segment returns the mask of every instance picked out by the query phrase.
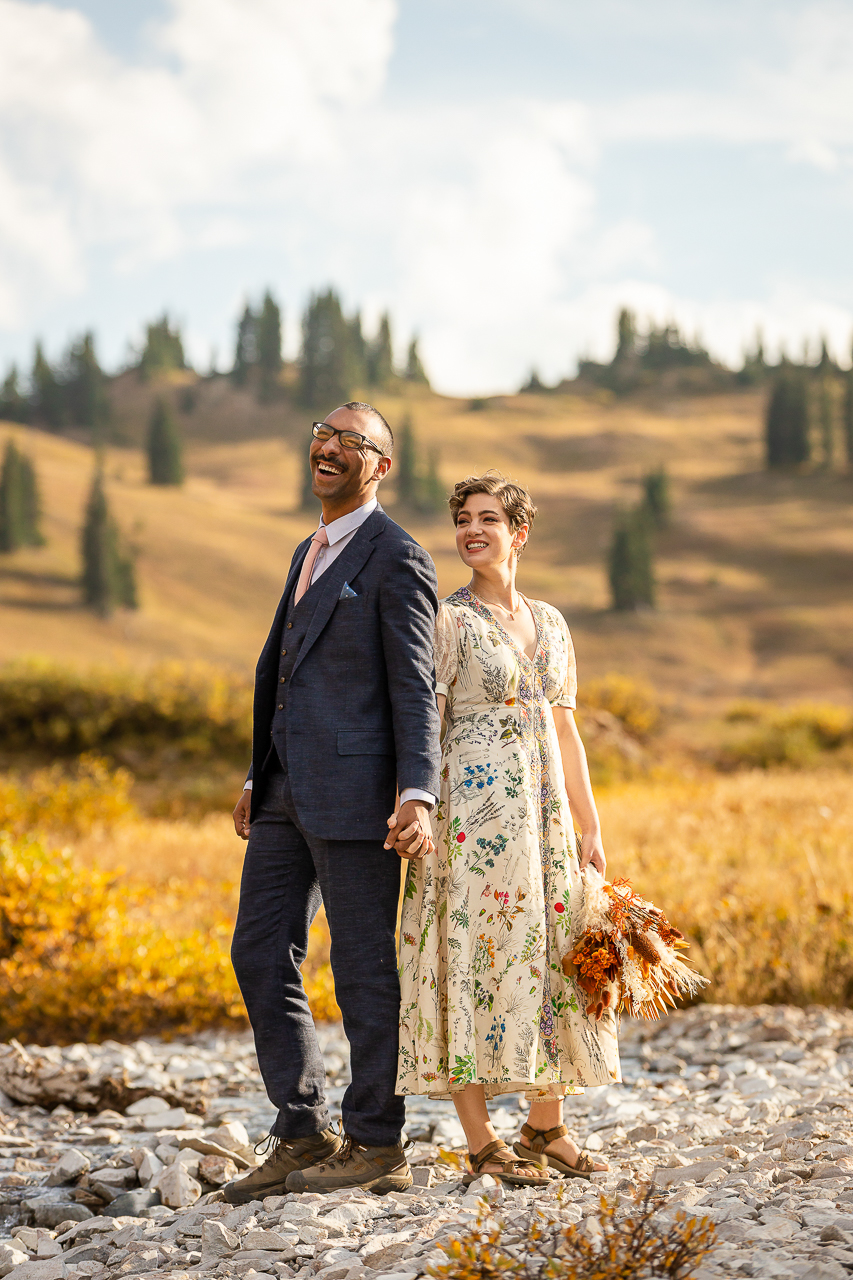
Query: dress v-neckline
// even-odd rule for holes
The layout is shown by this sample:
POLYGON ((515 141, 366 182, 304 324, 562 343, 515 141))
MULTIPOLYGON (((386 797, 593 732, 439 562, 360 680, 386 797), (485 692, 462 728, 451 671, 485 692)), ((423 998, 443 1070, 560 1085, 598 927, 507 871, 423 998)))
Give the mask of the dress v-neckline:
POLYGON ((487 604, 472 592, 469 587, 465 586, 459 589, 464 592, 470 601, 473 601, 490 616, 498 630, 509 644, 513 648, 532 665, 534 665, 542 643, 538 616, 531 601, 519 591, 519 596, 527 605, 533 618, 536 635, 536 640, 533 657, 528 654, 506 629, 487 604))

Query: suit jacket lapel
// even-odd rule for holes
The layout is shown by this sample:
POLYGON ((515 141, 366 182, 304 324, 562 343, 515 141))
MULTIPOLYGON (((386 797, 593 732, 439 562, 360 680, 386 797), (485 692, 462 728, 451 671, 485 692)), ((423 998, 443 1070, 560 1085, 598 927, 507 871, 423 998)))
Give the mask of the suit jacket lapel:
POLYGON ((373 552, 373 541, 384 528, 388 519, 381 507, 377 507, 356 533, 349 544, 333 563, 322 575, 316 584, 320 594, 298 656, 293 668, 294 673, 327 624, 338 601, 343 584, 355 577, 373 552))

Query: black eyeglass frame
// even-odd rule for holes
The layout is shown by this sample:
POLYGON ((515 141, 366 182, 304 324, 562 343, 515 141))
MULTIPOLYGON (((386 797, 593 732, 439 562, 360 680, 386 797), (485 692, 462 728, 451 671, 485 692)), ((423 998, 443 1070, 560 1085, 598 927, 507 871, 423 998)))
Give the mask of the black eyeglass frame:
POLYGON ((379 446, 368 437, 362 434, 349 429, 340 429, 332 427, 329 423, 314 421, 312 425, 312 435, 319 440, 318 427, 329 433, 325 439, 329 439, 333 435, 337 435, 345 448, 355 448, 360 450, 367 446, 374 450, 383 458, 387 457, 379 446), (344 434, 356 438, 361 442, 356 446, 347 445, 343 439, 344 434))

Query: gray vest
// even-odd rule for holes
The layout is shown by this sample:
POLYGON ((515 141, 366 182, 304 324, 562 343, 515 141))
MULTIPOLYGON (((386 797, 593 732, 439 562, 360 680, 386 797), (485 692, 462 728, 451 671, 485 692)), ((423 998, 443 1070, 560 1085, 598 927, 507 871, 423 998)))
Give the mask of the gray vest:
MULTIPOLYGON (((290 678, 302 644, 311 622, 319 593, 318 586, 322 577, 312 584, 296 606, 293 602, 293 593, 289 599, 281 635, 276 703, 271 726, 272 743, 283 769, 287 773, 287 738, 286 721, 290 678)), ((271 764, 272 745, 264 765, 271 764)))

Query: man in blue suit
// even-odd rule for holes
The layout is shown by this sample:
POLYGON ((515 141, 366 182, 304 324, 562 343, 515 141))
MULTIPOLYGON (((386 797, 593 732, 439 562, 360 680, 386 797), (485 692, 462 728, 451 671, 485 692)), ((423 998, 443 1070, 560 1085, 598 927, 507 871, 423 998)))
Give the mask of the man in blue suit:
POLYGON ((248 841, 231 957, 253 1029, 261 1074, 278 1116, 271 1130, 272 1150, 263 1165, 224 1189, 231 1204, 294 1191, 360 1186, 379 1192, 405 1189, 413 1182, 400 1139, 405 1114, 403 1099, 395 1095, 399 1002, 395 933, 400 857, 418 857, 433 849, 429 815, 439 791, 439 724, 434 689, 433 636, 437 605, 436 571, 428 554, 383 512, 376 489, 391 467, 393 436, 383 416, 370 405, 350 401, 314 425, 309 455, 314 492, 323 504, 319 530, 298 547, 256 672, 252 768, 234 814, 236 832, 248 841), (328 919, 336 994, 351 1049, 352 1081, 342 1101, 343 1135, 332 1129, 324 1093, 325 1071, 299 970, 307 951, 309 927, 322 902, 328 919), (396 827, 387 828, 399 790, 400 810, 396 827))

